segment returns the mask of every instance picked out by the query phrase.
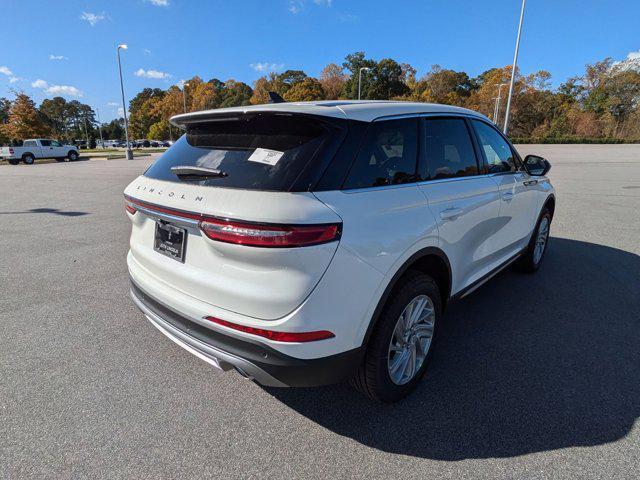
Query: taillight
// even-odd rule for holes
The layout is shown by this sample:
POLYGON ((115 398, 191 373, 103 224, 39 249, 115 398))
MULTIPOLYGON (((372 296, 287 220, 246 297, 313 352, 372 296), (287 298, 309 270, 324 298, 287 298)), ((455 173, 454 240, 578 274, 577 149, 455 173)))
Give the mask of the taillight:
POLYGON ((323 340, 335 337, 333 333, 326 330, 307 332, 282 332, 246 326, 233 323, 210 316, 205 319, 222 326, 239 331, 269 339, 274 341, 302 343, 323 340))
POLYGON ((14 150, 13 148, 9 148, 9 154, 12 155, 14 154, 14 150))
POLYGON ((125 200, 125 210, 129 213, 133 215, 137 212, 137 210, 133 204, 126 199, 125 200))
POLYGON ((212 240, 246 246, 280 248, 310 246, 330 242, 339 239, 341 234, 341 223, 305 225, 290 225, 254 223, 210 217, 198 213, 188 212, 160 206, 142 201, 129 196, 125 194, 125 208, 133 215, 136 211, 137 206, 146 210, 197 221, 200 228, 205 235, 212 240))
POLYGON ((338 239, 340 234, 340 224, 306 225, 284 225, 256 224, 210 218, 205 218, 200 223, 200 228, 207 237, 213 240, 229 243, 259 247, 296 247, 314 245, 328 242, 338 239))

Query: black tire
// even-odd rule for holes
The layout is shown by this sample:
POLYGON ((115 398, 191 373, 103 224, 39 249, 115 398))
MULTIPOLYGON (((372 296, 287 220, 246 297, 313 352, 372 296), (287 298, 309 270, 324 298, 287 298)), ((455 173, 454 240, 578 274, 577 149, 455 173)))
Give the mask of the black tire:
POLYGON ((35 157, 31 154, 25 154, 22 156, 22 160, 24 164, 30 165, 34 164, 35 160, 35 157))
POLYGON ((77 151, 74 151, 72 150, 68 152, 67 159, 70 161, 74 161, 78 160, 79 156, 77 151))
POLYGON ((409 270, 396 287, 384 306, 367 346, 363 362, 351 382, 353 386, 374 401, 389 403, 395 402, 403 398, 413 391, 428 367, 432 354, 442 313, 441 296, 437 285, 431 277, 419 271, 409 270), (388 366, 390 343, 398 320, 409 303, 419 295, 425 295, 429 297, 433 305, 435 313, 435 321, 431 343, 421 366, 408 382, 400 385, 393 382, 390 375, 388 366))
POLYGON ((529 243, 525 252, 521 258, 516 262, 515 266, 516 270, 525 273, 533 273, 537 271, 542 263, 544 256, 546 253, 549 236, 549 229, 551 224, 552 216, 550 210, 546 207, 544 207, 541 213, 529 243), (536 246, 538 237, 538 233, 544 221, 547 221, 547 229, 546 238, 542 248, 542 252, 538 257, 536 254, 536 246))
POLYGON ((8 162, 12 165, 18 165, 20 161, 19 159, 11 158, 13 159, 9 159, 8 162))

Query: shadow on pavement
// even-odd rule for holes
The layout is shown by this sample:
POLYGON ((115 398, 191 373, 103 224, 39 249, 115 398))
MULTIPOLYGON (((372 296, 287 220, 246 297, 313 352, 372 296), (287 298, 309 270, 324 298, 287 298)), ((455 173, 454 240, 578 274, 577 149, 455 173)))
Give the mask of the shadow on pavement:
POLYGON ((63 211, 58 209, 52 208, 34 208, 36 209, 25 210, 27 211, 5 212, 0 212, 0 215, 30 214, 32 213, 43 214, 53 214, 63 216, 74 217, 88 215, 90 212, 72 211, 63 211))
POLYGON ((640 257, 632 253, 600 245, 552 237, 544 264, 537 274, 529 275, 506 272, 448 310, 429 371, 412 396, 395 405, 374 405, 346 385, 312 389, 267 389, 269 393, 307 418, 332 431, 374 448, 399 454, 445 460, 514 456, 560 448, 596 445, 619 440, 629 432, 640 413, 640 257))

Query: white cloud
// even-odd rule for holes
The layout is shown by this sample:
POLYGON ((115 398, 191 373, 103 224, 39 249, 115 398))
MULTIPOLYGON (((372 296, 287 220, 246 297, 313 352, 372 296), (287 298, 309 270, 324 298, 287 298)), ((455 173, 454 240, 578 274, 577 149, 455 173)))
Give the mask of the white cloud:
POLYGON ((66 60, 68 59, 67 57, 62 55, 58 55, 50 54, 49 56, 49 60, 58 61, 62 60, 66 60))
POLYGON ((80 15, 80 19, 88 22, 92 27, 94 26, 99 22, 105 19, 106 17, 105 13, 97 14, 89 12, 83 12, 81 16, 80 15))
POLYGON ((144 49, 143 52, 147 55, 151 55, 152 53, 153 52, 149 49, 144 49))
POLYGON ((344 23, 350 23, 355 22, 358 20, 358 16, 353 14, 347 13, 343 13, 338 15, 339 20, 344 23))
POLYGON ((25 80, 24 78, 19 77, 15 76, 11 76, 9 79, 9 83, 12 84, 16 83, 17 82, 25 80))
POLYGON ((250 64, 250 67, 259 72, 268 72, 281 70, 284 66, 284 62, 279 64, 266 62, 257 62, 250 64))
MULTIPOLYGON (((296 14, 303 10, 305 6, 306 0, 289 0, 288 5, 288 11, 293 14, 296 14)), ((333 0, 313 0, 314 5, 322 6, 331 7, 333 0)))
POLYGON ((45 80, 39 79, 38 79, 30 84, 34 88, 44 89, 48 88, 48 84, 45 80))
POLYGON ((8 76, 12 76, 13 74, 13 73, 8 67, 4 66, 0 66, 0 73, 5 75, 8 76))
POLYGON ((139 68, 134 74, 139 77, 155 79, 169 79, 172 75, 167 73, 152 69, 146 70, 139 68))
POLYGON ((117 113, 119 117, 123 117, 124 115, 124 109, 121 107, 119 107, 117 111, 117 113))
POLYGON ((54 95, 74 97, 82 97, 84 93, 77 88, 73 86, 63 85, 49 85, 47 81, 41 79, 37 79, 37 80, 31 83, 31 87, 43 90, 43 92, 50 95, 54 95))
POLYGON ((147 2, 152 4, 155 6, 168 7, 170 3, 169 0, 146 0, 147 2))
POLYGON ((109 102, 108 101, 107 106, 114 107, 118 107, 120 104, 117 102, 109 102))
POLYGON ((186 81, 185 79, 181 79, 176 83, 176 87, 177 86, 182 89, 183 87, 184 89, 184 83, 185 85, 186 81))
POLYGON ((627 55, 627 59, 629 60, 633 60, 640 59, 640 50, 639 50, 635 52, 631 52, 627 55))

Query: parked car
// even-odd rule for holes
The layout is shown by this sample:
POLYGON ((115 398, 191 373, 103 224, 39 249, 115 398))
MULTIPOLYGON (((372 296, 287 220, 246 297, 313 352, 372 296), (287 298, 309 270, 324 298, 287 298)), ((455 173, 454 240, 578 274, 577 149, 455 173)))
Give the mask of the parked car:
POLYGON ((154 148, 156 148, 160 146, 160 142, 153 140, 150 141, 150 146, 154 148))
POLYGON ((171 123, 187 130, 185 135, 125 189, 125 208, 133 226, 127 262, 133 300, 155 327, 179 345, 222 370, 234 370, 267 386, 314 386, 348 380, 373 400, 393 402, 413 391, 428 366, 447 306, 477 289, 485 281, 512 264, 527 272, 537 271, 544 257, 555 207, 555 193, 547 176, 549 161, 531 154, 523 159, 491 121, 476 112, 452 106, 399 102, 333 102, 283 103, 197 112, 174 117, 171 123))
POLYGON ((34 163, 36 159, 43 158, 53 158, 59 161, 63 161, 68 160, 73 161, 77 160, 79 156, 77 147, 74 145, 68 145, 62 144, 56 140, 48 139, 29 139, 24 141, 22 146, 4 147, 0 147, 0 159, 7 160, 11 165, 16 165, 21 161, 26 164, 30 165, 34 163))

